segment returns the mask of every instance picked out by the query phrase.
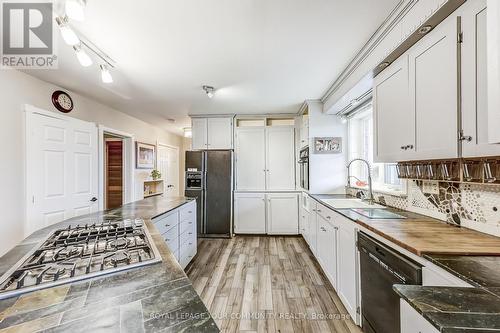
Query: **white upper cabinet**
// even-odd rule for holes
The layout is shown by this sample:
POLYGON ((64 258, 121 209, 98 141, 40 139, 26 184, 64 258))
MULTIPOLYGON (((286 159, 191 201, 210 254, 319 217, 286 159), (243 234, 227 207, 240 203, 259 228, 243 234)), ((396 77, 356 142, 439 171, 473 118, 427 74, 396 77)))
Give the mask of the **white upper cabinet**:
POLYGON ((192 150, 204 150, 208 149, 213 150, 217 150, 232 149, 233 147, 232 143, 233 135, 233 117, 216 117, 212 118, 192 118, 192 150))
POLYGON ((488 0, 487 3, 488 8, 487 13, 488 18, 487 23, 487 33, 488 75, 488 122, 489 126, 488 135, 490 143, 500 143, 500 131, 498 130, 500 123, 500 40, 500 1, 496 0, 488 0))
POLYGON ((405 55, 400 58, 384 71, 375 78, 373 91, 374 123, 375 161, 388 162, 395 162, 405 160, 411 157, 410 146, 414 146, 415 138, 415 129, 414 112, 409 103, 408 78, 408 56, 405 55))
MULTIPOLYGON (((462 115, 462 126, 463 132, 462 140, 463 157, 471 157, 500 155, 500 144, 490 144, 490 134, 489 123, 495 124, 495 120, 490 121, 488 110, 488 80, 487 13, 486 0, 478 0, 476 1, 468 2, 464 5, 467 10, 463 13, 462 22, 463 39, 462 50, 462 94, 463 98, 462 115)), ((496 125, 492 132, 498 133, 498 128, 496 125)), ((497 107, 496 112, 500 112, 497 107)), ((495 95, 499 95, 498 91, 495 95)))
POLYGON ((207 129, 208 143, 208 149, 215 149, 213 150, 222 149, 232 149, 233 129, 233 118, 208 118, 207 125, 208 131, 207 129))
POLYGON ((192 150, 202 150, 207 149, 208 140, 207 133, 207 123, 208 123, 206 118, 192 118, 192 150))
POLYGON ((291 127, 280 127, 272 128, 266 128, 266 166, 267 176, 266 178, 267 190, 284 191, 295 189, 295 173, 294 162, 295 158, 294 145, 294 129, 291 127))
POLYGON ((236 128, 235 146, 236 158, 236 189, 239 191, 295 191, 295 153, 294 130, 293 126, 278 126, 274 127, 270 126, 250 126, 236 128))
POLYGON ((277 193, 275 194, 267 194, 268 214, 268 234, 287 234, 296 235, 299 233, 298 226, 298 205, 299 197, 297 193, 277 193))
POLYGON ((240 128, 236 130, 236 145, 235 149, 236 155, 236 184, 237 190, 246 191, 262 191, 266 189, 266 170, 265 149, 266 145, 265 140, 265 128, 258 127, 254 128, 250 127, 251 128, 240 128))
POLYGON ((458 157, 458 130, 457 126, 458 108, 458 93, 457 84, 458 80, 457 27, 457 18, 452 16, 443 22, 409 50, 409 87, 411 107, 415 115, 415 125, 416 133, 414 146, 409 149, 413 150, 412 159, 425 159, 454 158, 458 157))

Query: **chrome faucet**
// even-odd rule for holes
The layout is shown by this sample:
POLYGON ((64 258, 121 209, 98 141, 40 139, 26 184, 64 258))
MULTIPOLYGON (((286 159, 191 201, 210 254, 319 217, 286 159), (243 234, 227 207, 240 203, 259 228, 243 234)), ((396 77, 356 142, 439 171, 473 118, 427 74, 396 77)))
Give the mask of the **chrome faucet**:
POLYGON ((350 173, 350 167, 353 162, 360 161, 365 163, 367 168, 368 178, 368 189, 369 195, 368 199, 363 199, 366 201, 371 205, 373 205, 375 201, 373 193, 372 184, 371 168, 370 164, 367 160, 359 158, 355 158, 350 161, 347 165, 347 170, 348 174, 347 179, 347 187, 351 187, 350 181, 351 177, 357 178, 355 176, 351 176, 350 173))

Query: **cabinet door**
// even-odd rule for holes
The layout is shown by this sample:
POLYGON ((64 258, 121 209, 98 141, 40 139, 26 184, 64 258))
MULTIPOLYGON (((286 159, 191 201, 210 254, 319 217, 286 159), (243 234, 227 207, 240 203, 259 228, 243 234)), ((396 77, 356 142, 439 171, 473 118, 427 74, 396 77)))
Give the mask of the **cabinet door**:
POLYGON ((377 162, 382 162, 387 163, 408 160, 410 151, 405 148, 409 145, 414 145, 415 139, 415 126, 413 110, 410 108, 408 86, 409 88, 408 73, 408 56, 404 55, 381 73, 375 79, 373 93, 374 121, 374 140, 375 148, 374 157, 377 162))
POLYGON ((267 190, 276 191, 289 191, 295 189, 295 163, 294 140, 294 127, 278 127, 274 128, 266 128, 266 164, 267 176, 266 178, 267 190))
MULTIPOLYGON (((500 144, 490 144, 489 140, 488 93, 487 45, 487 13, 486 0, 477 0, 479 1, 466 2, 462 19, 463 42, 462 47, 462 94, 463 98, 462 115, 462 126, 464 138, 470 136, 470 140, 462 140, 463 157, 472 157, 500 155, 500 144)), ((496 127, 494 131, 499 131, 496 127)))
POLYGON ((202 150, 207 149, 207 119, 205 118, 193 118, 192 121, 192 149, 195 150, 202 150))
POLYGON ((310 248, 313 253, 313 254, 317 255, 317 225, 318 217, 316 211, 317 204, 314 202, 309 213, 309 217, 308 222, 309 222, 308 237, 308 243, 310 248))
POLYGON ((262 191, 266 189, 265 143, 265 128, 243 128, 236 131, 236 186, 237 190, 253 190, 262 191))
POLYGON ((500 143, 500 132, 498 129, 500 122, 500 38, 500 1, 496 0, 488 0, 487 4, 488 8, 487 36, 488 52, 488 95, 489 141, 491 143, 500 143))
POLYGON ((416 139, 412 154, 412 159, 456 158, 458 154, 457 104, 458 96, 457 82, 458 78, 457 59, 457 17, 450 17, 435 28, 409 51, 410 100, 412 109, 415 114, 416 139))
POLYGON ((266 234, 266 213, 265 194, 259 193, 234 193, 234 221, 235 233, 244 234, 266 234))
POLYGON ((299 220, 299 234, 301 234, 304 238, 305 239, 307 238, 308 230, 308 217, 309 217, 308 213, 303 207, 299 208, 300 213, 299 220))
POLYGON ((335 213, 334 219, 338 226, 338 285, 337 292, 339 296, 351 317, 357 322, 358 293, 357 272, 357 265, 356 230, 353 223, 350 221, 335 213))
POLYGON ((209 149, 232 149, 232 132, 233 122, 232 118, 208 118, 207 124, 208 132, 208 140, 207 144, 209 149))
POLYGON ((401 333, 438 333, 439 331, 429 322, 412 307, 405 301, 401 299, 400 302, 401 333))
POLYGON ((337 290, 337 274, 338 276, 337 267, 337 233, 336 228, 322 217, 318 215, 318 224, 317 247, 317 257, 325 273, 329 279, 333 287, 337 290))
POLYGON ((280 194, 267 194, 268 202, 268 234, 289 234, 298 235, 298 194, 294 193, 284 193, 280 194))

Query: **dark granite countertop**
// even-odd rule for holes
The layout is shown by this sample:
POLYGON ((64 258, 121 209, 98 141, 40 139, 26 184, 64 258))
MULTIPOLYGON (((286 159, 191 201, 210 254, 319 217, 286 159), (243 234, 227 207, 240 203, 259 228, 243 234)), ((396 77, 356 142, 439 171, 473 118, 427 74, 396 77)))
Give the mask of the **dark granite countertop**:
MULTIPOLYGON (((432 287, 401 285, 395 285, 394 290, 441 332, 448 333, 475 333, 500 332, 500 256, 476 256, 456 254, 446 254, 420 253, 412 251, 475 287, 476 288, 442 287, 432 287)), ((344 198, 352 198, 351 196, 341 195, 311 195, 319 202, 334 210, 354 222, 366 227, 402 247, 411 250, 405 243, 406 238, 389 237, 375 228, 384 225, 371 223, 369 219, 347 209, 334 209, 321 199, 344 198)), ((444 224, 440 221, 414 213, 388 207, 387 209, 408 218, 399 222, 403 225, 414 220, 417 223, 430 222, 444 224)), ((414 230, 418 237, 427 236, 416 227, 414 230)), ((444 248, 449 246, 449 239, 442 240, 444 248)), ((467 229, 451 227, 457 230, 465 230, 467 229)), ((398 235, 396 232, 391 235, 398 235)))
POLYGON ((219 332, 218 328, 184 272, 150 220, 192 201, 185 197, 170 198, 156 196, 125 205, 120 208, 70 219, 35 232, 10 251, 0 259, 0 275, 7 271, 35 246, 53 231, 70 225, 89 224, 110 220, 117 220, 139 218, 143 219, 162 257, 162 262, 85 280, 23 294, 18 297, 0 300, 0 332, 7 331, 32 332, 36 331, 59 332, 156 332, 219 332))

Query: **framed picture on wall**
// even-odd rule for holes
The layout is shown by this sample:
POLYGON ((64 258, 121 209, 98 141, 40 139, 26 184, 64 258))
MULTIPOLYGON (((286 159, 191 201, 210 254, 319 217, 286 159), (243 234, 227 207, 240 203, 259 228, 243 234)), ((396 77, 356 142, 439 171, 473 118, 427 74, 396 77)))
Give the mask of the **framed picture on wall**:
POLYGON ((154 145, 138 142, 136 142, 136 169, 155 169, 156 149, 154 145))

